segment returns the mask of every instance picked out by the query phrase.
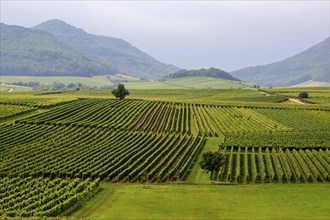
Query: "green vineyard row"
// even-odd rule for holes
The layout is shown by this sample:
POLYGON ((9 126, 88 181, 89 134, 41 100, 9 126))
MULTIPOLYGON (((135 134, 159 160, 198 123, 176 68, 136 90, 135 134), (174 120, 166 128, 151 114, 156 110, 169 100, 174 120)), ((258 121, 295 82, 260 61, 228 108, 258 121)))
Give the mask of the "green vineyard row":
POLYGON ((0 135, 0 148, 1 152, 0 165, 0 177, 49 177, 53 178, 57 177, 64 178, 98 178, 109 181, 134 182, 150 181, 159 182, 184 179, 188 171, 191 167, 197 156, 203 146, 204 141, 204 137, 195 137, 185 134, 161 134, 129 133, 125 131, 103 130, 101 129, 65 126, 25 125, 2 125, 0 128, 3 132, 0 135))
POLYGON ((254 133, 250 132, 246 133, 231 133, 226 135, 225 142, 220 145, 223 146, 250 147, 266 147, 289 148, 328 148, 330 145, 330 130, 325 131, 300 131, 278 132, 260 132, 254 133))
POLYGON ((17 123, 34 124, 43 124, 74 125, 88 127, 108 128, 140 132, 150 132, 154 133, 167 132, 185 133, 198 135, 213 136, 226 135, 234 133, 263 132, 312 131, 325 131, 329 130, 330 118, 330 111, 314 110, 282 109, 259 108, 227 107, 181 103, 155 102, 151 101, 131 100, 120 101, 116 100, 107 100, 85 99, 56 107, 49 111, 23 120, 17 121, 17 123))
POLYGON ((53 124, 64 125, 68 125, 72 124, 86 127, 109 128, 141 132, 168 132, 191 133, 190 118, 190 111, 185 104, 177 105, 171 103, 130 100, 121 101, 117 100, 108 100, 86 99, 64 105, 42 114, 33 116, 19 123, 53 124))
POLYGON ((29 113, 35 110, 36 110, 36 108, 27 106, 12 105, 8 105, 0 104, 0 121, 13 117, 20 115, 29 113))
POLYGON ((0 219, 17 218, 38 217, 36 218, 53 217, 57 216, 62 213, 67 212, 77 207, 80 203, 93 195, 98 188, 99 184, 99 179, 92 181, 89 179, 83 181, 79 179, 75 179, 71 180, 67 179, 63 179, 35 178, 29 177, 24 179, 18 178, 0 178, 0 219))
POLYGON ((224 181, 236 183, 285 183, 326 182, 330 182, 330 165, 329 161, 330 153, 329 149, 322 150, 308 149, 303 150, 301 149, 286 150, 271 148, 255 148, 241 147, 237 148, 231 147, 232 148, 227 147, 222 149, 225 155, 225 161, 224 165, 220 170, 218 174, 218 178, 220 181, 224 181))

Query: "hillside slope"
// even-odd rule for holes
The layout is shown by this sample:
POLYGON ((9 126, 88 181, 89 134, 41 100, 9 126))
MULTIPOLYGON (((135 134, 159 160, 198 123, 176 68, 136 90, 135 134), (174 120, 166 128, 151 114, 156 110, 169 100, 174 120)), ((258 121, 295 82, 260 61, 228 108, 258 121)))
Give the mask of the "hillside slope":
POLYGON ((67 43, 76 49, 85 52, 95 55, 104 59, 111 63, 115 66, 122 72, 135 77, 142 77, 155 79, 178 70, 178 68, 172 65, 168 65, 160 62, 123 40, 117 38, 93 35, 66 23, 60 20, 54 19, 41 23, 33 28, 36 29, 47 31, 61 40, 67 43))
POLYGON ((1 62, 0 66, 1 70, 1 75, 18 75, 41 76, 49 75, 54 76, 64 76, 68 75, 73 76, 87 76, 118 73, 118 70, 108 62, 101 59, 95 56, 78 51, 73 48, 69 45, 60 41, 50 34, 44 31, 38 30, 34 30, 18 26, 8 25, 1 23, 1 42, 1 62))
POLYGON ((192 77, 207 77, 218 78, 227 80, 231 80, 240 81, 239 79, 234 77, 228 73, 222 70, 214 68, 210 68, 208 69, 190 70, 180 70, 172 74, 170 74, 169 73, 168 78, 173 78, 192 77))
POLYGON ((327 39, 316 45, 296 55, 286 59, 279 62, 274 63, 266 65, 251 67, 246 68, 232 72, 231 74, 243 80, 251 83, 277 87, 289 86, 302 83, 310 80, 317 81, 325 82, 329 82, 330 78, 329 61, 330 57, 329 52, 329 37, 327 39))

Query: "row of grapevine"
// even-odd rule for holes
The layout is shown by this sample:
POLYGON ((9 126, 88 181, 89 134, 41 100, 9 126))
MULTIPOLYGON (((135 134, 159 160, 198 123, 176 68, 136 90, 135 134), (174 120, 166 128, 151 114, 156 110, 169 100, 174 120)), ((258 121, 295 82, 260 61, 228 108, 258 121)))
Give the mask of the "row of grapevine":
POLYGON ((13 117, 20 115, 29 113, 35 110, 36 110, 36 108, 27 106, 14 105, 10 105, 0 104, 0 121, 13 117))
POLYGON ((246 132, 267 131, 282 131, 289 130, 289 128, 278 123, 258 113, 252 109, 247 108, 231 107, 209 106, 205 106, 204 108, 206 112, 210 115, 210 120, 214 122, 216 130, 220 131, 220 132, 225 134, 235 132, 246 132))
POLYGON ((258 132, 236 133, 231 133, 226 135, 225 142, 221 145, 223 146, 260 147, 280 147, 311 148, 324 147, 326 148, 330 146, 330 130, 326 130, 324 131, 300 131, 278 132, 258 132))
POLYGON ((254 111, 263 116, 265 116, 271 120, 275 121, 288 127, 298 131, 304 130, 317 131, 328 130, 330 122, 330 111, 318 110, 294 109, 278 109, 260 108, 256 108, 254 111))
POLYGON ((56 107, 49 111, 17 122, 21 123, 52 124, 69 125, 73 124, 78 126, 119 129, 140 132, 140 131, 157 133, 162 132, 192 133, 191 126, 196 126, 196 134, 208 136, 217 136, 221 134, 229 135, 247 133, 271 133, 277 134, 290 133, 290 131, 298 132, 302 130, 310 132, 321 132, 326 131, 328 127, 330 115, 330 111, 316 110, 276 109, 264 108, 230 107, 182 103, 158 102, 152 101, 134 100, 90 99, 86 99, 72 102, 56 107), (308 123, 304 115, 308 115, 308 123))
POLYGON ((169 178, 164 178, 168 174, 163 171, 160 181, 171 180, 180 174, 180 179, 191 165, 193 160, 197 157, 197 153, 203 143, 204 137, 196 137, 186 134, 176 134, 172 133, 160 134, 136 133, 103 129, 76 127, 72 126, 38 125, 4 125, 0 127, 5 132, 0 134, 1 158, 0 177, 27 177, 31 176, 36 177, 85 178, 94 178, 107 179, 111 181, 129 181, 141 179, 141 175, 145 174, 149 175, 149 180, 154 179, 162 170, 166 170, 172 174, 169 178), (174 168, 177 172, 172 171, 174 168))
POLYGON ((170 132, 191 133, 190 123, 191 123, 190 117, 191 112, 190 105, 184 103, 180 104, 160 102, 145 101, 137 100, 126 100, 122 101, 116 100, 86 99, 75 102, 72 102, 52 109, 52 110, 41 114, 35 115, 23 120, 17 121, 17 123, 30 124, 46 124, 69 125, 73 125, 87 127, 108 128, 141 132, 170 132))
POLYGON ((5 104, 30 107, 44 108, 48 108, 61 105, 67 103, 76 101, 78 98, 68 94, 65 96, 61 95, 60 92, 56 92, 60 94, 30 93, 30 92, 28 93, 1 93, 0 100, 0 104, 5 104))
POLYGON ((93 181, 89 179, 85 180, 75 179, 71 180, 67 179, 63 179, 35 178, 30 177, 26 178, 0 178, 0 219, 13 218, 26 218, 28 217, 33 218, 56 217, 77 207, 81 203, 93 195, 98 188, 99 184, 99 178, 93 181))
POLYGON ((253 148, 248 148, 238 147, 236 151, 232 146, 230 152, 225 151, 225 161, 224 166, 219 174, 219 180, 237 183, 255 183, 292 182, 296 183, 303 182, 330 182, 330 173, 329 156, 327 159, 323 158, 325 151, 321 149, 317 150, 313 149, 312 151, 299 149, 300 150, 292 149, 293 150, 286 149, 285 152, 281 149, 277 150, 274 148, 264 148, 266 149, 251 147, 253 148))

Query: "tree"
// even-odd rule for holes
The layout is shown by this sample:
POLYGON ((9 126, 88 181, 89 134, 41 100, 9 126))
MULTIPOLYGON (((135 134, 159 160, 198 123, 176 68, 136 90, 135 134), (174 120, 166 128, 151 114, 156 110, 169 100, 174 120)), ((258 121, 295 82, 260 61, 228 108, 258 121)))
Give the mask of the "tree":
POLYGON ((308 98, 309 96, 309 94, 307 92, 303 91, 304 92, 300 92, 298 97, 301 98, 308 98))
POLYGON ((218 152, 214 152, 211 151, 203 153, 202 158, 202 159, 199 163, 201 168, 207 172, 211 172, 211 180, 213 172, 219 170, 221 165, 222 165, 224 158, 224 156, 218 152))
POLYGON ((125 98, 126 95, 129 95, 129 91, 127 90, 126 89, 124 85, 120 83, 119 82, 117 89, 113 90, 112 93, 116 98, 121 100, 125 98))

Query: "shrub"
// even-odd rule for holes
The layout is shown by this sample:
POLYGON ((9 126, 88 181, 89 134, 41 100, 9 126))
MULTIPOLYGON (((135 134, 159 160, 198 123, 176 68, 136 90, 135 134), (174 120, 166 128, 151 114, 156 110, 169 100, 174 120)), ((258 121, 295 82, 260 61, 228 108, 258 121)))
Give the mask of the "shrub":
POLYGON ((310 95, 306 92, 300 92, 298 97, 301 98, 308 98, 309 96, 310 95))

